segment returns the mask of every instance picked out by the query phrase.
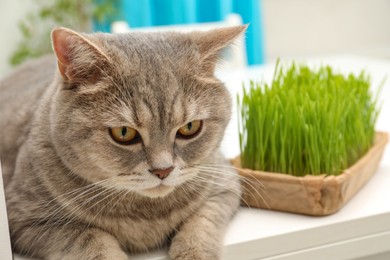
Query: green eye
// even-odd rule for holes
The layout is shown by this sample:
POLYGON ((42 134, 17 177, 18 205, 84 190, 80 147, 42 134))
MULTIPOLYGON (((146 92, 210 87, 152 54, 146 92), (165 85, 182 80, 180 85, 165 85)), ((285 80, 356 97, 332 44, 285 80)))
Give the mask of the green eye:
POLYGON ((201 130, 202 125, 202 121, 200 120, 194 120, 181 127, 178 131, 177 134, 178 137, 187 139, 195 137, 201 130))
POLYGON ((114 141, 115 141, 121 144, 131 144, 135 143, 140 140, 140 136, 136 130, 130 127, 122 126, 124 127, 118 127, 110 128, 109 130, 110 134, 114 141))

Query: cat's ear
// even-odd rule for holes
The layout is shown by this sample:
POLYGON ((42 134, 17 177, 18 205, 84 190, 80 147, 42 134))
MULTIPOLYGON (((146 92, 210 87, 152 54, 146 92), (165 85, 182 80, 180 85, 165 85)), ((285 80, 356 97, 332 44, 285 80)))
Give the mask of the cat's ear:
POLYGON ((109 61, 109 59, 97 45, 82 35, 72 30, 65 28, 57 28, 53 30, 51 35, 52 39, 52 45, 57 58, 59 71, 64 81, 73 85, 86 84, 93 84, 97 82, 101 76, 102 71, 101 70, 109 61))
POLYGON ((209 74, 214 73, 215 66, 217 62, 220 51, 222 50, 234 42, 238 37, 244 33, 248 26, 249 25, 243 25, 241 26, 227 27, 223 28, 215 29, 203 32, 195 32, 191 34, 192 38, 198 46, 201 58, 201 64, 203 71, 209 74))

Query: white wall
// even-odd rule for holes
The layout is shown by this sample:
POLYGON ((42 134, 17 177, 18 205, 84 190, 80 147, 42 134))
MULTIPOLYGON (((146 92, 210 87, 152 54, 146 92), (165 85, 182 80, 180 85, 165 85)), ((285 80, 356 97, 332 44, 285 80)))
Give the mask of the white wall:
MULTIPOLYGON (((270 60, 280 57, 302 57, 324 55, 331 55, 343 53, 367 55, 390 59, 390 0, 262 0, 266 50, 266 57, 270 60)), ((21 37, 16 24, 27 11, 33 8, 32 0, 0 0, 0 77, 10 70, 8 59, 21 37)))
POLYGON ((268 59, 274 59, 277 57, 287 57, 322 55, 345 53, 367 55, 386 58, 390 58, 390 0, 262 0, 263 12, 263 17, 265 33, 266 55, 268 59))
POLYGON ((11 54, 15 49, 17 44, 22 37, 19 31, 18 26, 19 21, 28 11, 33 9, 34 5, 31 0, 0 0, 0 77, 12 69, 8 62, 8 60, 11 54))

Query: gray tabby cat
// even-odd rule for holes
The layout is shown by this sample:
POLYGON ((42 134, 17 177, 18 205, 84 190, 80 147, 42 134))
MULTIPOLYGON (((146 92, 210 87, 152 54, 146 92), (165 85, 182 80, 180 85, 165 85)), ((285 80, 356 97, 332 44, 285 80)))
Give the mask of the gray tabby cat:
POLYGON ((51 56, 26 64, 0 82, 0 153, 2 162, 13 251, 30 256, 47 259, 128 259, 126 252, 142 252, 169 245, 169 256, 173 259, 220 259, 224 232, 229 221, 239 207, 240 189, 238 177, 234 172, 228 171, 227 163, 217 150, 230 117, 231 102, 228 92, 220 81, 213 76, 218 53, 240 35, 247 27, 242 26, 186 34, 177 33, 81 34, 65 28, 53 29, 52 42, 56 58, 51 56))

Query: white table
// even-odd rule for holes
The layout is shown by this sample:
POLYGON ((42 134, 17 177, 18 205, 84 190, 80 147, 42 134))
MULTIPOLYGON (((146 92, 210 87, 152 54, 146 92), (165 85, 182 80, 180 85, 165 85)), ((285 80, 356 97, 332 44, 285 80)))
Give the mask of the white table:
POLYGON ((3 188, 2 172, 1 167, 1 162, 0 165, 0 259, 11 259, 12 256, 11 247, 9 236, 9 230, 6 211, 5 196, 3 188))
MULTIPOLYGON (((330 216, 322 217, 314 217, 257 209, 242 208, 234 218, 226 233, 224 253, 224 259, 300 259, 351 259, 390 251, 390 149, 387 149, 382 160, 379 170, 351 201, 338 212, 330 216)), ((390 61, 377 60, 350 56, 338 56, 340 57, 311 59, 307 64, 315 66, 322 64, 329 64, 339 71, 359 73, 363 68, 371 75, 374 89, 390 72, 390 61)), ((268 81, 273 77, 274 64, 251 68, 245 71, 239 71, 219 74, 233 95, 234 101, 236 93, 241 90, 241 81, 249 79, 262 79, 268 81)), ((236 108, 234 107, 232 121, 228 128, 222 145, 222 149, 228 157, 235 157, 239 152, 237 133, 236 108)), ((382 91, 380 101, 384 103, 377 125, 377 129, 390 132, 390 76, 382 91)), ((134 259, 167 259, 165 252, 155 252, 148 255, 138 255, 134 259)))

